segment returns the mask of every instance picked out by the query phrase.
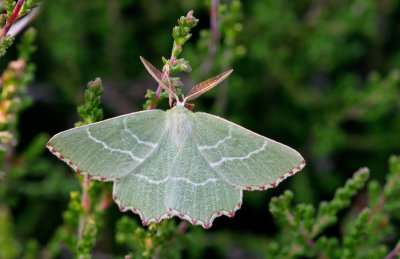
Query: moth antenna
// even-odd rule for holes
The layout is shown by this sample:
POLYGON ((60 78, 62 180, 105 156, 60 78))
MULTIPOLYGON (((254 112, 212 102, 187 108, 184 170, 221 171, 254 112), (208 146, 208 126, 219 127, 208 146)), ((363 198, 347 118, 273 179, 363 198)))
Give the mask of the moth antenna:
POLYGON ((202 94, 208 91, 220 83, 230 75, 233 71, 233 68, 229 70, 224 72, 214 77, 200 83, 191 88, 186 97, 184 100, 184 102, 195 99, 201 95, 202 94))

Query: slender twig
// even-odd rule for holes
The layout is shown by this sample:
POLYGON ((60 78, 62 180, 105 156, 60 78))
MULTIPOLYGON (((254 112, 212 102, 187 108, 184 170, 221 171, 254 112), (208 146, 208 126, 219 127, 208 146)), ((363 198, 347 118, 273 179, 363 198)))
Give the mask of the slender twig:
POLYGON ((108 192, 106 188, 103 188, 102 191, 104 196, 100 203, 98 205, 96 209, 96 211, 103 211, 107 209, 110 206, 111 202, 111 196, 108 192))
POLYGON ((6 144, 7 146, 7 151, 5 155, 3 163, 3 167, 2 169, 5 175, 9 175, 11 168, 12 159, 14 155, 14 148, 16 144, 16 140, 14 136, 13 136, 10 142, 6 144))
POLYGON ((215 58, 216 52, 218 46, 219 36, 219 26, 217 16, 219 1, 220 0, 212 0, 212 5, 210 19, 211 27, 212 39, 211 43, 209 47, 209 55, 212 60, 215 58))
POLYGON ((322 217, 318 219, 317 217, 317 219, 315 224, 314 224, 312 228, 311 235, 309 236, 314 237, 315 237, 319 232, 321 228, 322 225, 323 227, 328 218, 327 216, 322 216, 322 217))
POLYGON ((17 21, 11 28, 8 33, 10 35, 13 37, 14 37, 19 34, 22 30, 36 18, 39 13, 41 8, 39 4, 36 8, 35 8, 26 16, 17 21))
POLYGON ((201 64, 200 68, 203 73, 208 74, 210 71, 213 65, 216 55, 219 43, 219 37, 220 39, 219 30, 218 12, 219 0, 212 0, 212 5, 210 11, 210 25, 211 35, 212 35, 208 50, 209 50, 209 54, 205 61, 201 64))
POLYGON ((396 245, 394 249, 384 258, 386 259, 395 259, 399 254, 400 256, 400 240, 399 240, 396 245))
MULTIPOLYGON (((379 198, 378 201, 377 205, 374 207, 369 221, 368 224, 371 224, 375 218, 377 214, 381 212, 383 209, 383 208, 387 201, 387 197, 385 197, 385 191, 384 191, 379 198)), ((397 184, 399 180, 399 177, 393 177, 387 182, 384 188, 385 190, 390 189, 391 189, 393 185, 397 184)))
MULTIPOLYGON (((170 250, 174 245, 177 239, 181 236, 185 234, 187 229, 189 225, 187 221, 183 221, 176 227, 178 228, 178 232, 174 234, 166 245, 166 251, 170 250)), ((157 251, 154 252, 153 259, 159 258, 161 250, 160 247, 157 247, 157 251)))
MULTIPOLYGON (((170 77, 170 72, 169 72, 172 68, 172 67, 175 63, 176 60, 173 55, 175 55, 173 53, 175 52, 177 47, 179 47, 179 45, 175 45, 172 51, 171 58, 168 60, 171 62, 166 62, 168 63, 164 65, 162 75, 161 81, 162 80, 168 79, 169 88, 172 89, 170 77)), ((154 103, 147 109, 149 110, 153 110, 156 106, 162 92, 162 89, 159 85, 156 91, 156 95, 154 103)), ((169 96, 169 103, 171 107, 172 105, 172 96, 169 96)))
MULTIPOLYGON (((299 225, 298 227, 300 232, 303 236, 305 239, 308 246, 312 249, 317 252, 317 257, 320 259, 326 259, 326 256, 320 251, 316 251, 318 250, 316 245, 314 241, 310 238, 308 233, 304 228, 303 226, 299 225)), ((296 224, 294 216, 290 213, 289 212, 286 214, 288 219, 294 227, 296 224)))
POLYGON ((90 202, 89 203, 88 188, 90 183, 90 179, 86 177, 85 177, 81 183, 82 185, 82 190, 81 205, 83 212, 79 219, 79 224, 77 236, 78 240, 77 245, 79 245, 81 243, 83 235, 85 224, 87 211, 89 210, 89 206, 90 202))
POLYGON ((289 252, 287 258, 295 258, 298 253, 302 250, 302 246, 301 246, 297 244, 298 245, 293 246, 289 252))
POLYGON ((382 195, 379 199, 378 203, 377 204, 374 208, 370 218, 368 224, 371 224, 374 220, 376 216, 379 212, 381 212, 382 209, 386 202, 386 198, 382 195))
MULTIPOLYGON (((174 40, 170 60, 164 60, 164 64, 162 72, 162 76, 161 80, 168 80, 169 89, 172 90, 172 83, 170 77, 170 73, 173 68, 174 70, 177 62, 178 57, 182 51, 182 47, 187 40, 191 37, 190 30, 197 24, 198 20, 193 15, 193 10, 191 10, 185 17, 181 17, 178 21, 178 26, 174 27, 173 32, 173 36, 174 40)), ((154 102, 148 108, 150 111, 156 107, 157 103, 160 98, 162 91, 162 87, 158 86, 154 102)), ((169 95, 169 104, 171 108, 172 106, 173 96, 169 95)), ((189 71, 187 63, 185 69, 177 69, 180 71, 189 71)))
POLYGON ((3 28, 0 34, 0 38, 2 38, 5 36, 6 36, 12 25, 19 17, 19 14, 21 9, 24 2, 24 0, 18 0, 18 1, 14 9, 11 17, 7 17, 5 26, 3 28))

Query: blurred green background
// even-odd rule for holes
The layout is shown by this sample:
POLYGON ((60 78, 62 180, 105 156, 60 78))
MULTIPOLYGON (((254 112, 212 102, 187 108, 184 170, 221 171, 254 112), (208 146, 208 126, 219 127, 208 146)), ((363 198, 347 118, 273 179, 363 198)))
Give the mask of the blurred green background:
MULTIPOLYGON (((265 192, 244 192, 244 205, 232 219, 225 217, 217 218, 208 233, 221 233, 241 240, 248 235, 270 237, 277 229, 268 210, 269 198, 291 188, 297 201, 315 204, 321 200, 331 198, 335 190, 360 167, 367 166, 371 171, 371 177, 383 182, 387 168, 387 159, 392 154, 400 154, 400 2, 395 0, 354 0, 242 1, 219 1, 233 7, 224 11, 216 53, 211 55, 208 46, 212 40, 210 30, 210 1, 178 0, 159 1, 101 0, 82 1, 59 0, 43 2, 40 14, 32 24, 37 30, 37 50, 32 58, 37 67, 35 80, 27 89, 33 101, 21 114, 18 126, 19 131, 17 153, 37 143, 31 150, 44 150, 35 160, 24 165, 24 177, 13 187, 6 200, 10 206, 16 234, 22 240, 37 239, 40 245, 46 244, 62 221, 62 213, 66 208, 71 190, 79 190, 79 185, 74 172, 44 149, 44 144, 50 136, 72 127, 79 120, 75 108, 82 103, 87 82, 97 77, 103 78, 104 93, 102 100, 105 118, 141 110, 147 89, 156 90, 156 84, 141 64, 138 56, 143 56, 161 70, 161 56, 169 58, 172 46, 171 32, 178 18, 192 9, 199 23, 193 30, 193 36, 184 47, 182 56, 190 62, 194 72, 179 75, 188 87, 230 68, 235 69, 226 84, 211 91, 195 101, 194 111, 203 111, 220 115, 251 130, 288 145, 299 151, 308 163, 304 170, 272 190, 265 192)), ((115 244, 111 241, 115 231, 114 221, 122 216, 114 203, 108 210, 104 222, 105 229, 96 250, 103 253, 116 254, 115 244)), ((15 44, 0 61, 2 68, 16 56, 15 44)), ((166 100, 158 106, 163 109, 168 108, 166 100)), ((341 230, 331 228, 333 235, 341 230)))

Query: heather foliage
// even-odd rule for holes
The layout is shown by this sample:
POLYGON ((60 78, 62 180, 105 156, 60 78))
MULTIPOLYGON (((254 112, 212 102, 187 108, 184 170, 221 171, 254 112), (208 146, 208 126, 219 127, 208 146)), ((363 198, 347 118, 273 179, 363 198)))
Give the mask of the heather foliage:
POLYGON ((73 1, 67 0, 41 1, 39 14, 31 27, 11 36, 7 33, 37 7, 39 1, 17 1, 5 0, 1 6, 0 62, 1 66, 0 89, 0 258, 202 258, 206 257, 323 258, 396 258, 400 251, 400 201, 400 156, 400 25, 397 17, 400 10, 398 1, 353 0, 349 1, 213 1, 174 0, 168 1, 73 1), (88 180, 75 173, 45 150, 45 145, 51 135, 71 127, 83 125, 137 110, 170 107, 168 95, 160 90, 140 63, 139 56, 145 57, 162 71, 165 84, 172 85, 184 94, 196 83, 232 68, 234 72, 226 82, 196 100, 194 110, 218 114, 247 128, 293 147, 303 154, 307 162, 305 169, 273 189, 265 192, 245 192, 243 206, 232 219, 219 217, 209 231, 182 221, 173 219, 143 227, 135 214, 120 212, 111 198, 111 184, 88 180))

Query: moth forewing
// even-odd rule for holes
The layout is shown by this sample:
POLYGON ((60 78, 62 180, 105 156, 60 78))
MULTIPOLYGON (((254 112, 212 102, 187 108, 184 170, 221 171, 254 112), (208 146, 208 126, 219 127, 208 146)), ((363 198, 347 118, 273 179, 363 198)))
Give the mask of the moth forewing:
POLYGON ((187 101, 195 99, 201 95, 202 94, 208 91, 220 83, 226 78, 233 72, 233 69, 226 71, 214 77, 202 82, 191 88, 187 95, 185 99, 187 101))
POLYGON ((236 211, 241 207, 243 190, 265 190, 275 186, 304 167, 305 161, 297 151, 282 144, 250 131, 238 125, 217 116, 201 112, 193 113, 185 108, 186 101, 192 100, 216 86, 231 74, 233 70, 226 71, 193 87, 181 103, 172 85, 168 86, 162 81, 162 73, 142 57, 139 57, 150 74, 170 96, 177 100, 177 106, 167 111, 156 110, 136 112, 62 132, 54 136, 47 145, 51 152, 70 166, 78 173, 90 178, 102 181, 114 181, 113 198, 122 211, 130 210, 140 215, 144 225, 176 216, 189 221, 194 225, 201 225, 205 228, 210 228, 214 219, 222 215, 233 217, 236 211))
POLYGON ((176 94, 176 88, 171 84, 171 88, 164 84, 163 80, 162 79, 162 72, 160 71, 156 68, 149 62, 142 57, 140 55, 140 58, 142 62, 146 69, 153 78, 158 82, 162 89, 163 89, 169 93, 169 95, 173 97, 177 100, 179 100, 176 94))

